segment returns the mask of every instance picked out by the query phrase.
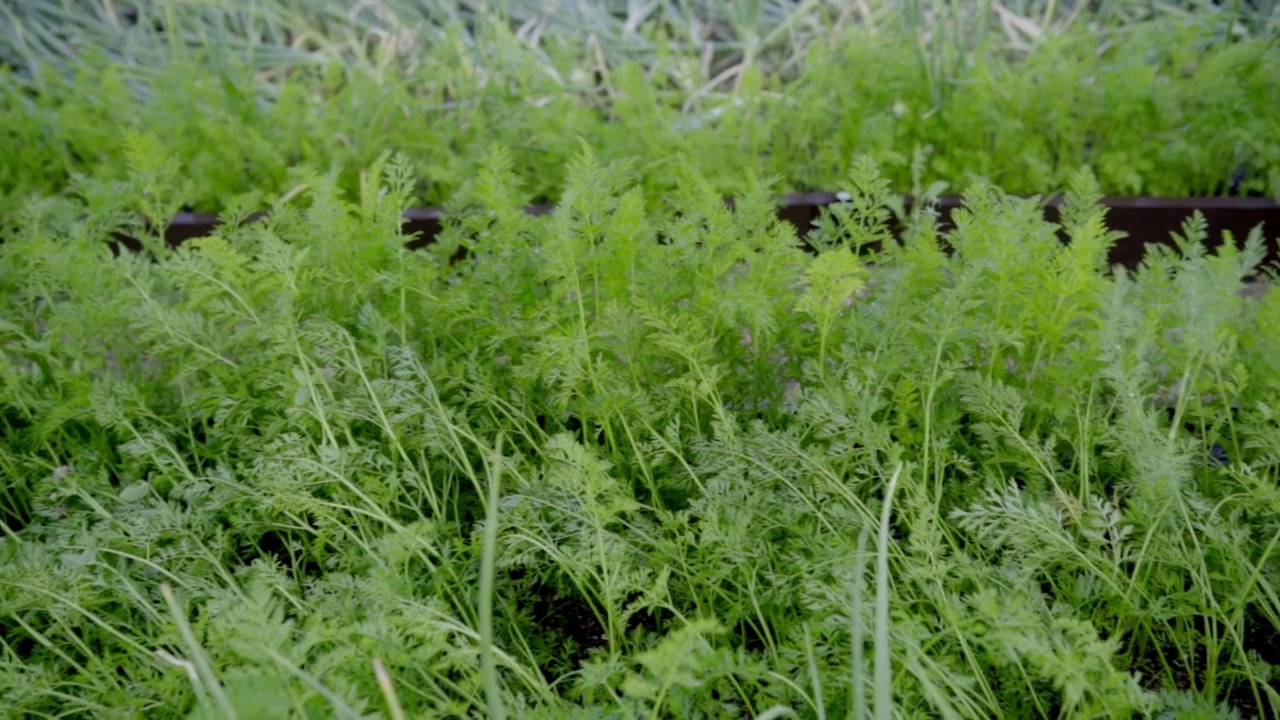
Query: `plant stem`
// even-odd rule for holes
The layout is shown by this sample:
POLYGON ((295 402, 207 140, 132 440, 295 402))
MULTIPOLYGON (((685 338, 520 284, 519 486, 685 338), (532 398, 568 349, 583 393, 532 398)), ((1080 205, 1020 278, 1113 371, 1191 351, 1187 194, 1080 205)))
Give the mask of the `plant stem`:
POLYGON ((503 436, 499 435, 489 467, 489 478, 482 554, 479 605, 479 625, 481 648, 481 669, 489 717, 495 720, 505 720, 506 714, 501 694, 494 655, 493 602, 497 533, 500 471, 502 443, 503 436))

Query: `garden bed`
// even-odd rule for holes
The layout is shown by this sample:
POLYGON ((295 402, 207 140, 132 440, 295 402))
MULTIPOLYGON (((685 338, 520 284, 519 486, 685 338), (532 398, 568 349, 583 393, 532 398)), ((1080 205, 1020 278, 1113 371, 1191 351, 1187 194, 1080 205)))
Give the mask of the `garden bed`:
MULTIPOLYGON (((1135 273, 1107 274, 1107 234, 1092 177, 1081 173, 1054 226, 1033 205, 985 188, 967 197, 969 217, 940 238, 921 222, 892 244, 890 197, 872 165, 858 164, 846 225, 818 224, 804 253, 764 196, 728 207, 695 188, 646 210, 625 177, 584 159, 571 170, 565 211, 535 222, 514 202, 466 202, 490 210, 448 230, 473 251, 465 264, 403 250, 394 188, 368 188, 376 206, 321 187, 263 231, 233 227, 190 251, 104 257, 106 218, 63 207, 71 222, 40 219, 0 247, 0 300, 4 301, 0 474, 0 634, 8 654, 0 695, 19 714, 126 708, 138 714, 358 715, 389 707, 408 716, 487 715, 504 706, 518 718, 858 715, 859 696, 904 713, 965 718, 1274 716, 1280 692, 1276 679, 1280 421, 1272 409, 1280 382, 1280 300, 1239 296, 1266 253, 1256 237, 1239 252, 1200 253, 1201 229, 1186 225, 1177 252, 1154 252, 1135 273)), ((494 198, 511 198, 515 180, 496 163, 478 183, 494 198)))
POLYGON ((882 718, 1186 720, 1280 716, 1280 293, 1272 292, 1280 231, 1280 64, 1270 3, 1251 17, 1200 1, 1027 4, 920 2, 597 3, 600 21, 569 28, 535 2, 515 24, 470 1, 448 30, 412 3, 364 3, 349 14, 268 0, 251 7, 139 2, 133 18, 30 2, 0 35, 0 717, 480 717, 543 720, 882 718))
POLYGON ((333 181, 352 194, 360 191, 360 172, 388 150, 404 154, 417 179, 417 205, 442 205, 474 178, 489 144, 506 146, 527 200, 555 202, 567 166, 585 140, 604 163, 626 160, 645 192, 655 196, 671 189, 678 174, 693 168, 721 195, 742 196, 754 178, 777 178, 779 192, 838 189, 849 158, 858 152, 876 156, 896 193, 924 193, 916 180, 947 183, 954 193, 977 174, 1018 195, 1058 190, 1074 169, 1088 165, 1107 195, 1172 197, 1253 194, 1280 200, 1280 138, 1271 114, 1280 103, 1280 64, 1267 37, 1222 41, 1220 25, 1207 17, 1138 24, 1105 39, 1084 23, 1058 38, 1012 56, 998 45, 973 47, 971 61, 944 68, 923 66, 917 39, 886 26, 881 32, 851 31, 811 45, 786 77, 765 77, 744 66, 736 84, 687 77, 689 58, 668 57, 649 67, 631 64, 600 68, 574 82, 547 66, 545 58, 519 43, 504 44, 499 57, 476 57, 477 49, 434 42, 413 73, 328 65, 323 73, 297 71, 261 76, 215 52, 182 54, 147 69, 84 59, 68 75, 50 70, 26 76, 0 75, 0 218, 35 196, 63 194, 76 177, 98 182, 124 181, 130 166, 155 168, 172 158, 183 171, 183 204, 217 213, 242 193, 287 194, 308 171, 336 172, 333 181))
MULTIPOLYGON (((1255 227, 1262 225, 1268 264, 1280 258, 1280 204, 1269 199, 1249 197, 1149 198, 1103 197, 1100 202, 1107 210, 1107 226, 1126 235, 1114 244, 1109 257, 1110 264, 1133 269, 1140 263, 1148 245, 1171 245, 1172 236, 1193 213, 1200 213, 1205 219, 1208 235, 1205 249, 1213 249, 1222 242, 1223 233, 1230 233, 1238 243, 1243 241, 1255 227)), ((824 208, 840 202, 840 194, 815 192, 780 196, 777 216, 793 224, 802 240, 808 234, 824 208)), ((404 212, 403 232, 413 238, 406 245, 415 250, 433 243, 440 232, 445 211, 440 208, 414 208, 404 212)), ((200 213, 179 213, 170 223, 164 236, 172 247, 187 240, 211 234, 221 223, 217 215, 200 213)), ((949 228, 951 213, 963 204, 960 196, 941 196, 936 202, 941 229, 949 228)), ((1061 197, 1054 197, 1045 202, 1045 218, 1051 222, 1058 222, 1061 197)), ((551 204, 525 207, 526 212, 533 215, 547 214, 555 208, 551 204)), ((136 250, 141 247, 133 238, 119 237, 126 246, 136 250)), ((908 195, 902 203, 909 211, 915 201, 908 195)))

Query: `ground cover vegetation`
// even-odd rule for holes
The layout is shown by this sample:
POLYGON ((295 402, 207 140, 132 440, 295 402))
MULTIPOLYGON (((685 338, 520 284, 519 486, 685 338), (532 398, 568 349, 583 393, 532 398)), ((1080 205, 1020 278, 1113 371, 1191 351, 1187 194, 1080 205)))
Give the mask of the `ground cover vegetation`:
POLYGON ((39 23, 40 10, 10 11, 14 26, 0 83, 0 213, 7 215, 31 197, 60 192, 77 177, 124 179, 123 128, 146 132, 181 164, 192 183, 191 210, 221 211, 230 198, 254 189, 281 195, 297 187, 292 168, 339 169, 342 188, 356 192, 359 171, 388 149, 409 157, 415 172, 414 204, 443 204, 476 172, 488 141, 509 147, 515 171, 536 201, 555 201, 581 137, 605 160, 644 158, 636 169, 650 198, 670 189, 673 162, 690 157, 720 193, 744 193, 747 175, 778 176, 778 190, 833 190, 853 152, 873 155, 896 191, 911 192, 913 173, 957 190, 975 172, 1020 195, 1060 191, 1073 170, 1089 164, 1106 194, 1175 196, 1229 194, 1280 195, 1280 130, 1271 111, 1280 104, 1280 57, 1274 32, 1280 13, 1261 14, 1247 27, 1227 12, 1166 12, 1139 22, 1121 22, 1100 9, 1085 23, 1083 5, 1016 15, 997 3, 972 18, 942 4, 906 3, 907 11, 887 16, 868 10, 827 17, 816 2, 789 11, 748 3, 722 20, 687 18, 696 33, 652 8, 617 30, 600 19, 581 34, 517 16, 458 15, 426 30, 400 19, 368 29, 362 60, 330 47, 340 16, 299 28, 246 11, 178 10, 165 3, 126 22, 113 14, 95 34, 66 37, 39 23), (727 40, 711 41, 718 26, 728 27, 727 40), (1007 32, 983 32, 993 22, 1007 32))
POLYGON ((0 14, 0 715, 17 717, 972 718, 1248 718, 1280 715, 1280 300, 1259 229, 1245 238, 1209 238, 1199 217, 1135 271, 1110 270, 1103 194, 1278 194, 1280 77, 1275 2, 974 2, 703 1, 504 3, 384 0, 343 8, 322 0, 196 3, 14 0, 0 14), (770 198, 809 188, 846 191, 801 244, 770 198), (168 248, 163 223, 184 208, 220 211, 228 221, 210 236, 168 248), (406 251, 400 212, 430 202, 449 210, 436 244, 406 251), (901 192, 927 197, 963 190, 966 205, 944 231, 926 201, 904 213, 901 192), (1060 222, 1045 222, 1040 199, 1066 191, 1060 222), (526 216, 526 203, 558 201, 551 215, 526 216))
MULTIPOLYGON (((149 198, 154 219, 182 204, 177 164, 141 139, 131 144, 131 179, 25 207, 0 246, 0 476, 0 700, 10 715, 120 717, 684 717, 1210 718, 1267 716, 1278 703, 1280 489, 1280 292, 1246 299, 1238 291, 1262 257, 1260 232, 1208 255, 1195 217, 1175 250, 1154 250, 1136 273, 1105 271, 1109 234, 1092 173, 1073 174, 1061 227, 1044 222, 1035 200, 1012 197, 983 180, 970 183, 955 229, 941 236, 926 208, 909 218, 901 243, 889 240, 895 194, 871 158, 858 159, 844 180, 853 200, 832 208, 802 251, 792 227, 775 219, 769 182, 754 184, 732 210, 695 166, 682 166, 656 210, 635 163, 604 162, 585 146, 570 165, 555 214, 530 218, 510 153, 495 147, 459 193, 439 244, 407 252, 397 218, 416 186, 409 161, 379 159, 348 198, 332 173, 306 177, 307 191, 272 200, 270 217, 170 249, 113 196, 149 198), (112 254, 107 242, 118 229, 143 237, 146 252, 112 254)), ((248 196, 230 205, 233 219, 259 200, 248 196)))

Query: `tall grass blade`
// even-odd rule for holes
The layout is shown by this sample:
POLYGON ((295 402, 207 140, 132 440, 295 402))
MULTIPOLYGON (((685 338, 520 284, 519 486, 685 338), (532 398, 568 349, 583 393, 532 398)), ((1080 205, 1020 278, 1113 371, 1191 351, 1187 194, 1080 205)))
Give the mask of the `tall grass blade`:
POLYGON ((499 489, 502 455, 502 435, 499 434, 492 459, 488 465, 489 476, 481 568, 479 610, 481 653, 481 669, 489 717, 498 720, 505 720, 506 713, 499 683, 494 652, 493 604, 499 497, 499 489))
POLYGON ((865 642, 862 615, 867 542, 870 534, 870 528, 865 525, 859 534, 855 562, 854 578, 851 593, 851 601, 852 675, 850 689, 850 704, 853 720, 867 720, 868 712, 865 682, 865 642))
POLYGON ((892 720, 892 680, 889 607, 890 597, 890 584, 888 563, 889 533, 893 496, 903 467, 900 462, 894 472, 886 489, 879 530, 876 555, 875 641, 874 676, 875 720, 892 720))
POLYGON ((190 661, 194 666, 203 686, 210 693, 223 717, 233 720, 238 716, 216 675, 203 649, 198 642, 186 618, 185 613, 168 583, 162 583, 161 593, 179 630, 190 656, 190 661))

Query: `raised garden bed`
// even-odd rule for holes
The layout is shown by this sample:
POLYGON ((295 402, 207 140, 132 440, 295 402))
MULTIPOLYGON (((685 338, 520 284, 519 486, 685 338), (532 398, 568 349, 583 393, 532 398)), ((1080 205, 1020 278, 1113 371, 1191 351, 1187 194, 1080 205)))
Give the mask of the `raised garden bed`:
MULTIPOLYGON (((291 168, 341 168, 334 181, 349 193, 359 189, 358 168, 368 168, 384 150, 398 151, 422 181, 417 190, 423 204, 444 204, 482 168, 483 148, 495 143, 511 149, 510 161, 529 197, 555 200, 566 167, 585 140, 605 163, 631 157, 638 184, 648 192, 669 190, 678 166, 696 167, 721 194, 740 196, 749 176, 781 178, 780 189, 838 188, 845 165, 855 152, 879 158, 896 192, 912 192, 914 173, 961 188, 971 173, 989 178, 1016 195, 1058 188, 1074 168, 1089 165, 1108 195, 1173 197, 1255 193, 1280 200, 1280 143, 1270 111, 1280 105, 1275 49, 1264 38, 1221 44, 1219 18, 1204 23, 1170 19, 1104 41, 1085 26, 1016 60, 989 46, 940 87, 922 68, 915 44, 890 29, 815 44, 801 71, 774 87, 741 77, 733 92, 695 98, 673 90, 666 73, 623 68, 587 86, 552 82, 545 72, 520 73, 491 85, 458 70, 472 62, 445 43, 433 43, 431 61, 416 73, 373 80, 360 73, 282 73, 269 80, 217 63, 217 73, 195 61, 173 63, 145 81, 110 63, 86 63, 74 76, 0 77, 0 138, 8 151, 0 156, 0 216, 35 194, 60 194, 76 175, 108 182, 127 179, 128 151, 154 164, 172 158, 192 185, 183 199, 197 209, 222 212, 225 202, 247 191, 281 196, 297 184, 291 168), (121 143, 121 132, 133 131, 140 143, 121 143)), ((527 55, 521 69, 539 61, 527 55)))
MULTIPOLYGON (((1116 718, 1280 717, 1280 412, 1280 293, 1271 293, 1280 227, 1280 61, 1272 40, 1220 37, 1221 18, 1099 31, 1085 3, 1078 30, 1013 55, 985 42, 932 70, 913 35, 855 34, 841 44, 813 42, 804 66, 762 80, 750 66, 687 97, 663 68, 614 67, 566 86, 513 43, 501 63, 465 41, 410 48, 422 71, 270 73, 237 70, 224 50, 143 79, 92 58, 74 79, 43 71, 29 83, 0 76, 0 363, 0 707, 2 716, 695 718, 875 717, 1116 718), (176 208, 226 213, 306 190, 306 199, 249 228, 176 208), (939 228, 918 214, 909 188, 962 189, 976 175, 1004 188, 957 197, 934 200, 939 228), (776 191, 828 187, 845 193, 753 194, 761 177, 776 191), (1067 189, 1073 200, 1015 201, 1048 188, 1067 189), (454 218, 416 203, 495 210, 454 218)), ((390 27, 383 11, 356 13, 390 27)))
MULTIPOLYGON (((1126 237, 1116 242, 1111 250, 1110 263, 1132 269, 1140 263, 1148 244, 1171 244, 1171 236, 1196 211, 1204 216, 1209 232, 1208 248, 1221 244, 1224 233, 1229 233, 1240 243, 1254 227, 1263 224, 1268 264, 1280 258, 1280 204, 1266 198, 1246 197, 1207 197, 1199 198, 1105 197, 1101 202, 1108 208, 1107 222, 1110 229, 1126 233, 1126 237)), ((838 194, 826 192, 782 195, 779 199, 778 216, 793 224, 802 238, 809 232, 824 207, 840 202, 838 194)), ((413 208, 404 213, 404 234, 414 236, 407 246, 415 250, 433 243, 442 228, 443 209, 437 208, 413 208)), ((166 241, 174 247, 189 239, 210 235, 220 222, 218 215, 203 213, 180 213, 173 219, 166 232, 166 241)), ((960 196, 943 196, 936 201, 941 223, 949 225, 951 213, 963 204, 960 196)), ((1046 220, 1058 221, 1061 198, 1055 197, 1045 203, 1046 220)), ((545 205, 526 206, 526 212, 536 215, 551 213, 555 206, 545 205)), ((141 248, 135 239, 121 237, 122 243, 133 249, 141 248)), ((904 206, 909 209, 915 200, 909 196, 904 199, 904 206)))
MULTIPOLYGON (((1275 716, 1277 636, 1275 446, 1280 303, 1243 301, 1236 293, 1258 255, 1167 257, 1127 279, 1105 274, 1097 208, 1076 217, 1069 247, 1027 207, 974 203, 975 232, 949 255, 930 241, 880 248, 873 271, 828 237, 815 257, 799 251, 760 203, 728 216, 714 197, 689 192, 643 219, 612 184, 563 224, 510 222, 518 213, 498 212, 466 269, 387 245, 385 227, 331 194, 274 233, 243 233, 192 252, 98 263, 106 235, 75 243, 50 232, 20 232, 0 250, 4 397, 0 399, 0 513, 10 533, 0 552, 0 636, 14 649, 7 699, 23 716, 127 705, 150 717, 209 704, 196 691, 219 686, 242 718, 285 715, 294 696, 316 717, 335 705, 381 708, 377 671, 405 698, 405 716, 486 715, 486 702, 505 702, 513 717, 598 717, 593 708, 621 707, 618 717, 722 715, 816 716, 820 689, 830 717, 855 716, 851 690, 870 690, 871 655, 885 672, 876 704, 972 720, 1003 717, 1168 717, 1275 716), (501 652, 486 700, 476 657, 501 652), (672 665, 687 677, 672 697, 656 694, 672 665), (194 685, 189 657, 208 659, 194 685), (440 677, 440 690, 409 694, 440 677)), ((804 228, 830 196, 786 199, 781 212, 804 228)), ((886 213, 859 206, 852 219, 884 238, 886 213)), ((441 215, 407 213, 424 237, 441 215)))

